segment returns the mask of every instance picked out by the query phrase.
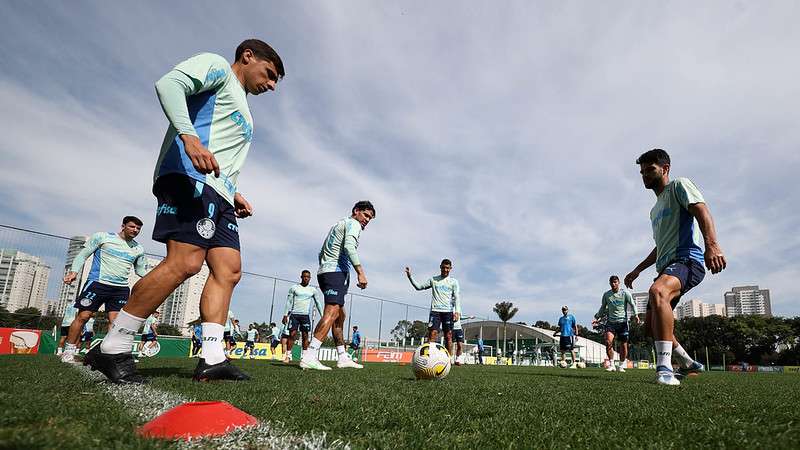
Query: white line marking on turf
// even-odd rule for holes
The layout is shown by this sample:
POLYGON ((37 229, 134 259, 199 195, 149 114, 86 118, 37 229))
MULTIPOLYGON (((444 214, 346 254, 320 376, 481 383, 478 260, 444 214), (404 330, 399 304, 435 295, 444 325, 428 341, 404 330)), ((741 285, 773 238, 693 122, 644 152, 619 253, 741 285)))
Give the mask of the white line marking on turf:
MULTIPOLYGON (((350 449, 349 444, 340 440, 327 441, 325 432, 310 432, 300 435, 281 430, 281 424, 261 421, 255 426, 235 429, 223 436, 202 438, 189 441, 180 440, 175 442, 181 449, 214 448, 230 450, 239 449, 350 449)), ((79 364, 71 365, 92 381, 98 382, 98 386, 126 409, 144 423, 174 407, 193 400, 174 393, 162 391, 147 385, 135 384, 110 384, 103 375, 79 364)))

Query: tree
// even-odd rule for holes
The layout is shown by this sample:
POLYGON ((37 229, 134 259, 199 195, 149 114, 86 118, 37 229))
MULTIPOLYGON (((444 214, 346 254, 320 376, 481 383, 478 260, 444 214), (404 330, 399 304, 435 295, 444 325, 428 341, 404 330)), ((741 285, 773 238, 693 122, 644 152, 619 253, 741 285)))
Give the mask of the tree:
POLYGON ((390 332, 390 334, 395 341, 399 342, 404 340, 408 338, 408 332, 410 331, 412 324, 410 321, 404 320, 400 320, 394 328, 390 332))
POLYGON ((181 336, 182 334, 180 329, 173 325, 163 323, 157 325, 157 331, 159 335, 170 336, 181 336))
POLYGON ((405 320, 400 320, 396 326, 390 332, 393 338, 398 341, 402 341, 402 338, 419 340, 423 339, 427 334, 427 323, 417 320, 412 322, 405 320))
POLYGON ((497 314, 499 318, 504 324, 503 331, 504 331, 503 354, 506 354, 507 326, 507 322, 512 319, 517 312, 518 312, 518 308, 514 307, 513 302, 507 302, 503 301, 498 303, 494 305, 493 311, 497 314))
POLYGON ((549 330, 553 330, 553 328, 549 322, 547 321, 545 321, 539 320, 535 322, 533 326, 535 327, 544 329, 549 330))

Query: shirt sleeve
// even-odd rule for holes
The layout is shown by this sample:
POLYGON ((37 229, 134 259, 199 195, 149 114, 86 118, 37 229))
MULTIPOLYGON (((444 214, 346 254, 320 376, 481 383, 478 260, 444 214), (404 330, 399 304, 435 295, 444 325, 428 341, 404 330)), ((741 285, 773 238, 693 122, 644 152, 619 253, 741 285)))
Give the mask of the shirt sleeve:
POLYGON ((460 285, 457 280, 454 280, 453 292, 454 312, 461 314, 461 302, 460 289, 460 285))
POLYGON ((607 299, 605 294, 603 294, 601 301, 601 306, 597 313, 594 315, 595 319, 599 319, 604 316, 605 313, 607 308, 607 299))
POLYGON ((360 223, 354 220, 351 220, 346 223, 346 232, 344 242, 344 248, 348 256, 351 263, 354 267, 360 265, 360 261, 357 253, 358 241, 361 229, 360 223))
POLYGON ((694 184, 693 182, 685 178, 677 178, 675 181, 674 192, 680 204, 684 209, 688 209, 689 205, 700 203, 705 203, 704 199, 698 188, 694 184))
POLYGON ((295 292, 294 286, 292 286, 289 290, 288 292, 287 299, 284 310, 283 315, 286 316, 290 311, 292 306, 292 302, 294 298, 295 292))
POLYGON ((146 275, 145 261, 145 257, 146 258, 144 254, 142 254, 135 260, 134 267, 135 272, 138 276, 143 277, 146 275))
POLYGON ((205 53, 190 58, 182 62, 156 82, 156 91, 163 110, 168 119, 179 134, 198 136, 190 119, 187 105, 186 97, 203 92, 216 89, 222 86, 228 78, 231 68, 225 59, 217 55, 205 53))
POLYGON ((637 307, 630 292, 626 291, 625 290, 624 293, 626 301, 626 302, 630 304, 632 311, 634 316, 638 315, 637 307))
POLYGON ((432 278, 427 279, 426 281, 421 284, 417 283, 414 279, 413 276, 409 275, 409 279, 411 283, 416 290, 423 290, 430 289, 432 286, 432 278))
POLYGON ((86 259, 97 250, 98 250, 103 240, 103 232, 95 233, 86 243, 83 248, 76 256, 72 263, 70 271, 78 273, 82 271, 86 259))

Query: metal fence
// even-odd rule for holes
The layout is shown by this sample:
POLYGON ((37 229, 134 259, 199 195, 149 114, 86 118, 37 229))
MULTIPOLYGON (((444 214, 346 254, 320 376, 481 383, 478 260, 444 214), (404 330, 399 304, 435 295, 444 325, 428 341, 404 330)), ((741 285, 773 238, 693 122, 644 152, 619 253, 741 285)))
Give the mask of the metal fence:
MULTIPOLYGON (((73 238, 0 224, 0 305, 13 312, 28 305, 38 308, 44 314, 59 316, 63 314, 63 306, 69 302, 74 302, 78 292, 77 283, 68 288, 63 284, 62 279, 77 250, 82 246, 83 242, 73 238), (20 269, 19 261, 26 261, 25 270, 20 269), (19 286, 29 284, 27 291, 19 286)), ((345 333, 348 340, 353 326, 357 325, 363 336, 368 342, 382 342, 387 345, 394 340, 391 331, 401 320, 427 322, 430 308, 401 301, 354 293, 350 293, 347 299, 348 314, 345 333)), ((245 329, 248 322, 280 323, 289 288, 299 281, 244 270, 242 277, 234 292, 231 308, 245 329)), ((155 266, 164 256, 148 253, 151 267, 155 266)), ((132 282, 139 277, 132 276, 132 282)), ((172 324, 181 327, 186 324, 172 324)))

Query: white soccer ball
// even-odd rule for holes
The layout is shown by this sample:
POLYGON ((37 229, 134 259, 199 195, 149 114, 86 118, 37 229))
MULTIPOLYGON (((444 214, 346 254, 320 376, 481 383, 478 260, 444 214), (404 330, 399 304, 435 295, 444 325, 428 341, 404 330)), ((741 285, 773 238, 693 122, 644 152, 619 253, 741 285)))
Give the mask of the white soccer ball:
POLYGON ((412 369, 417 379, 443 379, 448 375, 451 365, 449 353, 445 347, 438 343, 425 343, 415 350, 412 360, 412 369))
POLYGON ((585 369, 586 367, 586 363, 582 361, 578 361, 580 362, 577 362, 577 368, 581 369, 585 369))
POLYGON ((566 361, 563 360, 559 362, 559 367, 563 368, 567 368, 568 367, 568 363, 567 365, 566 361))

